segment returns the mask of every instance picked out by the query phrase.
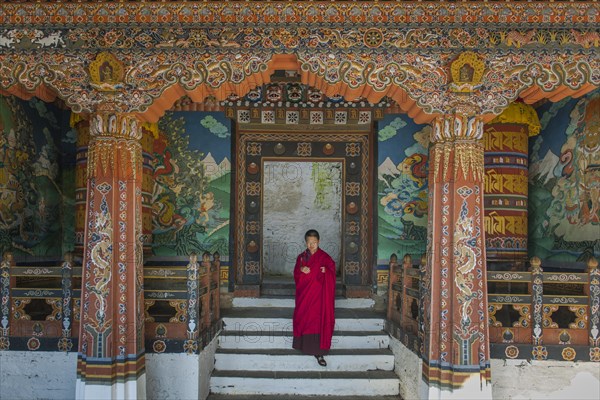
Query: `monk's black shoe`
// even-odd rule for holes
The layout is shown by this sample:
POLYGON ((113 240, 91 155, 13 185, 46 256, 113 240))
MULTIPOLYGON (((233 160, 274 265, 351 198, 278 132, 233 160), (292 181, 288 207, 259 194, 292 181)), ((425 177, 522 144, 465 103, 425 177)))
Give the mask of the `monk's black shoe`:
POLYGON ((327 364, 323 356, 319 355, 320 356, 315 355, 315 359, 316 358, 319 365, 322 366, 327 366, 327 364))

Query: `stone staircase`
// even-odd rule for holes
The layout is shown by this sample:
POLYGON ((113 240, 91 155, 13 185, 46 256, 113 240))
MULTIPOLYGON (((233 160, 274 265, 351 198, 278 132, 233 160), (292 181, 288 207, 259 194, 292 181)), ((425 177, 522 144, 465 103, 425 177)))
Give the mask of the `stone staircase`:
POLYGON ((330 397, 334 399, 399 399, 399 380, 394 371, 394 357, 389 347, 389 336, 383 330, 385 314, 375 312, 370 308, 373 300, 336 298, 336 322, 331 351, 326 357, 327 367, 320 367, 313 356, 305 355, 291 348, 292 344, 292 319, 294 303, 293 297, 272 293, 272 297, 262 297, 258 299, 234 298, 233 308, 222 311, 224 327, 219 338, 219 346, 215 355, 215 368, 210 380, 210 400, 231 399, 245 400, 250 399, 294 399, 330 397))

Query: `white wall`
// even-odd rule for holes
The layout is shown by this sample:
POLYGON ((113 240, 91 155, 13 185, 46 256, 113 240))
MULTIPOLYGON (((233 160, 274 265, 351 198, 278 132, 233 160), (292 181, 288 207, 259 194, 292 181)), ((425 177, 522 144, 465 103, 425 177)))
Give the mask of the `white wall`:
POLYGON ((549 361, 536 361, 491 359, 492 383, 493 399, 533 399, 554 400, 575 399, 579 400, 592 399, 600 399, 600 363, 584 362, 549 361))
MULTIPOLYGON (((491 359, 492 388, 492 398, 506 400, 528 399, 553 400, 575 399, 580 400, 595 400, 600 399, 600 363, 584 362, 549 361, 536 361, 491 359)), ((419 387, 421 380, 422 360, 395 338, 390 337, 390 348, 395 356, 395 371, 400 379, 400 392, 402 399, 411 400, 419 399, 419 387)))
POLYGON ((215 338, 199 355, 189 355, 181 353, 146 353, 146 363, 147 399, 175 399, 180 400, 197 399, 205 399, 209 393, 209 379, 214 367, 214 357, 219 339, 215 338))
POLYGON ((419 386, 421 379, 422 361, 415 353, 410 350, 396 338, 390 336, 390 348, 394 354, 395 362, 395 369, 394 369, 400 380, 400 394, 402 399, 408 400, 419 399, 419 386))
MULTIPOLYGON (((40 399, 61 400, 75 398, 76 384, 77 353, 26 351, 0 351, 0 400, 40 399)), ((214 356, 219 340, 215 338, 199 355, 175 354, 146 354, 146 372, 145 377, 147 384, 146 391, 148 399, 205 399, 209 392, 209 379, 214 367, 214 356)))
POLYGON ((71 399, 75 397, 77 358, 77 352, 66 353, 60 352, 25 351, 0 351, 0 399, 9 399, 13 400, 24 399, 71 399))

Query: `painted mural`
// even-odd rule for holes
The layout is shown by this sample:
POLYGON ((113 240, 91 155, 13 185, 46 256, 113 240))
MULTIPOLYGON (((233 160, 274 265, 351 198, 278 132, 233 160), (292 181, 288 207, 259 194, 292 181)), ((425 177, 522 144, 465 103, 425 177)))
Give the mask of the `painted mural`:
POLYGON ((0 97, 0 252, 11 251, 17 256, 46 257, 60 257, 67 251, 73 250, 74 243, 75 155, 76 132, 69 127, 70 112, 34 98, 28 101, 19 100, 13 97, 0 97))
POLYGON ((157 256, 186 256, 193 252, 200 254, 206 251, 211 253, 218 252, 227 258, 229 250, 229 231, 231 168, 230 160, 231 132, 230 123, 222 113, 192 112, 175 112, 166 114, 159 122, 159 135, 154 142, 154 176, 155 182, 152 196, 153 212, 153 254, 157 256))
POLYGON ((429 137, 431 128, 426 125, 417 125, 405 115, 388 115, 380 123, 378 134, 379 147, 378 188, 378 263, 386 263, 392 253, 396 253, 400 257, 409 253, 418 260, 426 249, 427 217, 427 192, 428 188, 427 175, 429 137))
POLYGON ((530 142, 529 205, 529 255, 556 261, 586 261, 591 255, 600 256, 600 89, 578 99, 567 99, 557 103, 547 103, 537 109, 542 125, 541 134, 530 142))

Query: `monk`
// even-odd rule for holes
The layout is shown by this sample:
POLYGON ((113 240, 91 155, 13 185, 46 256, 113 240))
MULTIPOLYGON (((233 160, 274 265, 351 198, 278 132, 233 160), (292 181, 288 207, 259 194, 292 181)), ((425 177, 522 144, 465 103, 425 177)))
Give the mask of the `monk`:
POLYGON ((317 231, 311 229, 305 233, 306 250, 298 255, 294 270, 294 277, 296 286, 295 307, 293 318, 293 348, 301 351, 306 354, 314 355, 319 365, 326 366, 327 364, 323 356, 330 350, 335 321, 334 312, 334 307, 336 272, 335 262, 326 252, 319 248, 320 237, 317 231))

